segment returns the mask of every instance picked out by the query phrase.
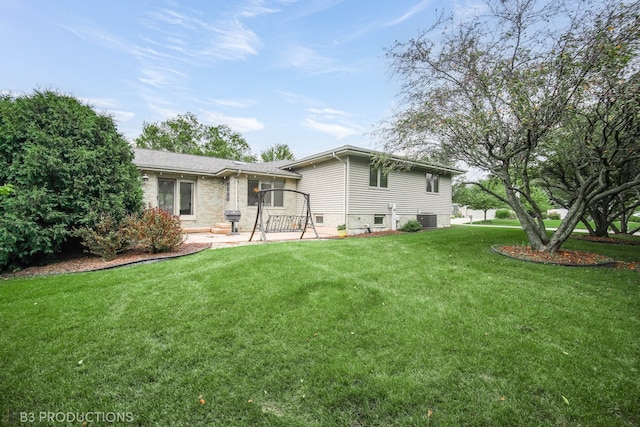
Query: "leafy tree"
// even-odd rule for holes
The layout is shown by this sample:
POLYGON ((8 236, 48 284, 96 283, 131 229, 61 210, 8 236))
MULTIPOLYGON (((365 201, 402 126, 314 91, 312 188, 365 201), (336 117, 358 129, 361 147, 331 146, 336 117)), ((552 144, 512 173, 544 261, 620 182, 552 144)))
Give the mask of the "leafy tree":
POLYGON ((615 75, 599 83, 601 90, 592 97, 591 102, 571 116, 553 135, 557 139, 550 144, 552 148, 541 166, 542 172, 542 181, 554 198, 555 202, 568 209, 577 201, 583 188, 593 194, 593 190, 583 184, 591 182, 598 194, 594 197, 587 193, 588 206, 581 219, 593 236, 607 236, 609 227, 614 227, 614 221, 633 213, 638 204, 632 202, 640 187, 638 180, 640 173, 640 150, 637 145, 640 138, 640 75, 636 73, 629 78, 624 75, 615 75), (589 180, 590 176, 597 177, 597 181, 589 180), (590 219, 596 225, 591 226, 590 219))
POLYGON ((40 261, 45 257, 58 255, 66 246, 73 244, 72 233, 75 227, 93 224, 100 213, 108 213, 118 219, 141 208, 142 193, 137 169, 133 163, 133 151, 123 136, 118 133, 111 117, 97 114, 91 107, 82 104, 75 98, 49 91, 18 97, 4 96, 0 98, 0 182, 11 182, 15 191, 0 199, 0 270, 40 261))
POLYGON ((261 152, 260 158, 264 162, 269 162, 279 160, 295 160, 295 156, 287 144, 276 144, 271 147, 261 152))
MULTIPOLYGON (((622 4, 615 1, 552 2, 488 0, 486 12, 452 27, 442 18, 430 29, 406 43, 397 43, 388 53, 394 69, 403 79, 402 92, 407 103, 381 131, 388 151, 402 151, 420 156, 435 152, 488 172, 500 180, 505 190, 505 196, 492 192, 510 206, 519 219, 533 250, 556 252, 570 235, 589 205, 602 199, 607 192, 628 190, 640 184, 640 174, 613 189, 602 177, 616 172, 620 165, 619 159, 627 155, 637 158, 639 150, 630 150, 631 138, 609 139, 610 145, 595 145, 586 135, 593 137, 596 133, 569 131, 568 126, 579 123, 578 117, 588 118, 596 129, 603 120, 599 109, 591 107, 601 99, 620 106, 616 110, 623 118, 635 113, 631 100, 638 89, 630 77, 637 68, 640 27, 639 3, 622 4), (542 181, 545 169, 553 160, 558 164, 572 163, 564 171, 577 177, 579 187, 570 201, 568 213, 554 233, 547 235, 543 220, 543 210, 532 195, 542 181), (582 168, 583 161, 592 161, 592 167, 582 168)), ((484 191, 493 192, 490 188, 477 183, 484 191)))
POLYGON ((245 161, 256 161, 255 156, 251 155, 249 145, 240 133, 234 131, 225 125, 211 126, 200 123, 193 113, 187 112, 186 114, 171 118, 159 123, 143 123, 143 133, 135 141, 136 147, 168 151, 179 153, 190 154, 245 161))
MULTIPOLYGON (((484 221, 487 221, 487 211, 491 209, 497 209, 505 206, 504 202, 490 193, 482 189, 482 187, 475 185, 470 185, 468 186, 463 183, 461 188, 456 192, 454 201, 473 210, 482 210, 484 214, 484 221)), ((493 192, 500 192, 499 183, 494 180, 484 180, 482 182, 486 188, 491 188, 493 192)))

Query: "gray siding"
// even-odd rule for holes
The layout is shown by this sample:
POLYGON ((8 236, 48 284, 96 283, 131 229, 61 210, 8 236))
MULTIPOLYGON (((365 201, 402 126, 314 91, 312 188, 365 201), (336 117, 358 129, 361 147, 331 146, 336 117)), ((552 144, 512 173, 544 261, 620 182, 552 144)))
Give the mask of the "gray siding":
MULTIPOLYGON (((325 222, 321 225, 330 226, 335 226, 344 222, 345 198, 344 192, 345 188, 344 180, 345 178, 345 165, 337 159, 333 159, 316 165, 302 168, 295 171, 302 175, 302 179, 298 182, 298 190, 310 194, 311 210, 314 215, 322 214, 325 222)), ((301 210, 302 197, 298 197, 298 210, 301 210)))
POLYGON ((377 188, 369 186, 369 160, 364 158, 351 157, 349 162, 350 166, 349 175, 349 215, 353 220, 350 228, 358 228, 365 224, 373 224, 373 215, 386 215, 384 227, 390 227, 390 217, 391 213, 389 205, 395 203, 397 208, 397 214, 401 217, 400 225, 410 219, 415 219, 418 213, 429 213, 438 214, 438 226, 448 226, 451 209, 451 176, 440 175, 438 193, 426 193, 425 171, 414 169, 406 171, 390 171, 388 178, 388 188, 377 188))

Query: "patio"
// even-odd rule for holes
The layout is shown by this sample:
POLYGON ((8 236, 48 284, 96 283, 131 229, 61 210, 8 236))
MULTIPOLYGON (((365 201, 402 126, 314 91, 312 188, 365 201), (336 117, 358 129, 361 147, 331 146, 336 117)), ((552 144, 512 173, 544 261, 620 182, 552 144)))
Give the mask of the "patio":
MULTIPOLYGON (((188 233, 186 242, 191 243, 211 243, 213 248, 223 247, 237 245, 242 245, 258 243, 266 243, 261 240, 260 232, 256 231, 251 242, 249 240, 252 232, 240 232, 236 234, 193 233, 188 233)), ((278 233, 267 233, 267 243, 272 242, 291 241, 300 240, 301 232, 280 232, 278 233)), ((337 238, 337 229, 330 227, 316 227, 317 232, 320 239, 337 238)), ((315 240, 316 238, 312 229, 307 229, 302 240, 315 240)))

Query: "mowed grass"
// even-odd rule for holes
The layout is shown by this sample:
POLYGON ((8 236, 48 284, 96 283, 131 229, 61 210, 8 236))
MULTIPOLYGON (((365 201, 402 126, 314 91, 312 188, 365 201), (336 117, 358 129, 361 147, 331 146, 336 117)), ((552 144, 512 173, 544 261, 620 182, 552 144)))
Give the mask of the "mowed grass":
MULTIPOLYGON (((0 409, 6 423, 20 425, 19 413, 62 412, 129 412, 134 421, 125 425, 414 426, 430 425, 509 426, 632 426, 640 424, 640 276, 637 272, 603 268, 574 268, 534 264, 513 260, 489 251, 492 244, 524 244, 524 235, 520 230, 464 227, 374 238, 264 244, 207 251, 180 259, 108 271, 41 278, 13 279, 0 283, 0 409)), ((639 247, 571 241, 576 248, 608 254, 629 261, 640 261, 639 247)))
MULTIPOLYGON (((473 222, 473 224, 480 225, 509 226, 519 227, 521 222, 517 219, 495 219, 486 220, 478 219, 473 222)), ((552 220, 548 219, 544 221, 545 227, 550 228, 557 228, 561 224, 561 220, 552 220)), ((640 223, 636 222, 628 222, 628 229, 632 230, 638 227, 640 227, 640 223)), ((586 226, 580 221, 576 226, 576 230, 587 230, 586 226)), ((628 236, 622 234, 617 236, 613 232, 609 231, 612 237, 621 237, 623 238, 628 236)), ((616 226, 620 228, 620 222, 615 222, 616 226)), ((592 226, 596 227, 595 226, 592 222, 592 226)))

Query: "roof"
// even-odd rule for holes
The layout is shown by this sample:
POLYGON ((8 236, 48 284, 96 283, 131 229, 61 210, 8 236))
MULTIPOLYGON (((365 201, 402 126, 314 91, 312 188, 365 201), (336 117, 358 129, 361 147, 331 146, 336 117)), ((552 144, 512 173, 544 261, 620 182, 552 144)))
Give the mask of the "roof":
POLYGON ((211 157, 146 149, 134 148, 134 158, 133 163, 140 169, 155 171, 186 173, 208 176, 216 176, 220 177, 242 173, 299 179, 300 175, 289 170, 281 169, 282 165, 289 163, 289 161, 280 161, 260 163, 238 161, 211 157))
MULTIPOLYGON (((243 173, 284 178, 300 179, 301 175, 295 172, 296 169, 320 163, 337 157, 352 156, 371 158, 378 155, 385 155, 385 153, 348 145, 323 152, 296 161, 283 160, 263 163, 238 161, 211 157, 146 149, 134 148, 134 163, 138 168, 147 170, 180 173, 188 173, 198 175, 222 177, 243 173)), ((414 167, 439 173, 460 174, 466 172, 458 169, 395 155, 388 155, 389 160, 414 168, 414 167)))
POLYGON ((382 152, 348 145, 316 154, 296 161, 290 162, 283 167, 289 170, 295 170, 295 169, 320 163, 337 157, 346 156, 354 156, 371 158, 380 155, 387 156, 389 160, 413 167, 429 170, 440 173, 448 173, 454 175, 465 173, 465 171, 459 169, 423 161, 410 159, 411 158, 395 155, 390 155, 382 152))

